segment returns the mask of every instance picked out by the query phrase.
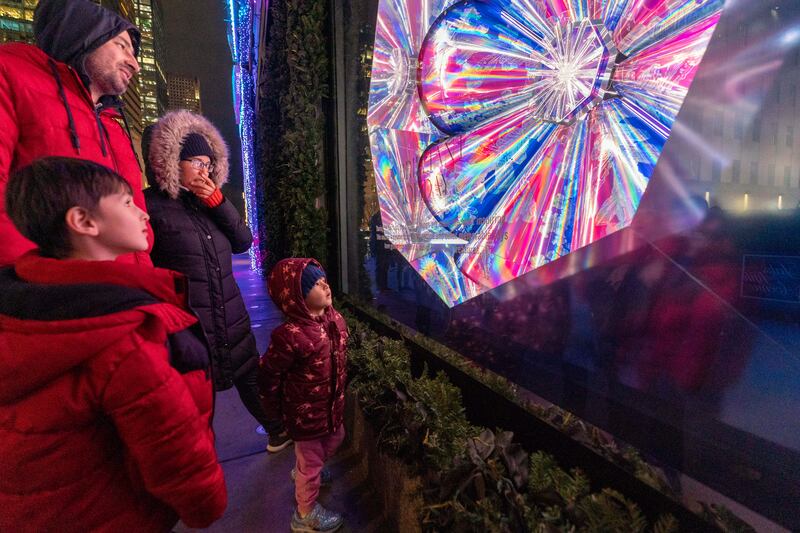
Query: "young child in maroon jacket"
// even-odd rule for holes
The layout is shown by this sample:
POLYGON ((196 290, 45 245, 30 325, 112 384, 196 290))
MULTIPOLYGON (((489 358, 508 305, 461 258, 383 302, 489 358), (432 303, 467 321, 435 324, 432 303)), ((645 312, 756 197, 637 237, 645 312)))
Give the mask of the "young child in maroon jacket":
POLYGON ((114 171, 94 162, 52 156, 16 171, 9 180, 5 201, 9 216, 22 235, 40 247, 21 256, 12 268, 0 269, 0 531, 120 532, 162 533, 171 530, 180 517, 189 527, 206 527, 223 514, 227 501, 224 477, 216 456, 209 420, 213 392, 203 369, 208 366, 207 349, 186 330, 198 321, 186 307, 185 278, 173 271, 117 261, 118 256, 148 249, 148 215, 134 204, 131 186, 114 171))
POLYGON ((341 515, 326 509, 317 502, 320 485, 330 481, 330 473, 323 468, 326 460, 332 456, 344 438, 343 418, 346 371, 346 346, 348 334, 344 318, 332 307, 331 292, 321 265, 313 259, 292 258, 279 261, 268 277, 268 287, 271 298, 286 316, 286 321, 272 332, 270 347, 260 360, 259 384, 264 408, 271 419, 282 418, 290 436, 295 442, 296 466, 291 475, 295 478, 297 507, 291 521, 291 530, 295 532, 335 531, 344 523, 341 515))

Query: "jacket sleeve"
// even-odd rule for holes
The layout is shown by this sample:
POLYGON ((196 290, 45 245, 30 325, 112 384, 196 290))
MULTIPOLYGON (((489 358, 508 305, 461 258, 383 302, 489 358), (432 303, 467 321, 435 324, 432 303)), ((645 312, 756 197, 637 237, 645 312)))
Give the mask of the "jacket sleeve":
POLYGON ((23 238, 16 229, 8 216, 5 205, 5 195, 16 146, 18 142, 19 132, 13 98, 6 66, 0 63, 0 266, 12 263, 20 252, 30 248, 28 241, 23 238))
POLYGON ((249 249, 253 240, 252 232, 245 222, 233 204, 226 198, 219 206, 207 209, 211 217, 230 242, 233 253, 243 253, 249 249))
POLYGON ((184 381, 176 371, 169 366, 165 347, 154 342, 143 342, 140 348, 123 356, 104 389, 101 398, 102 409, 110 416, 134 462, 148 491, 173 509, 187 526, 195 528, 206 527, 222 516, 227 504, 227 494, 223 474, 218 462, 211 436, 184 381))
MULTIPOLYGON (((19 129, 18 131, 17 119, 7 73, 6 66, 0 63, 0 183, 3 195, 0 199, 4 198, 5 188, 9 175, 13 159, 14 151, 18 141, 19 129)), ((0 208, 5 213, 4 200, 0 204, 0 208)))
POLYGON ((288 371, 291 367, 295 359, 292 349, 285 337, 281 334, 279 329, 273 333, 267 352, 259 359, 259 372, 258 376, 260 396, 263 408, 268 420, 279 420, 282 416, 282 385, 288 371))

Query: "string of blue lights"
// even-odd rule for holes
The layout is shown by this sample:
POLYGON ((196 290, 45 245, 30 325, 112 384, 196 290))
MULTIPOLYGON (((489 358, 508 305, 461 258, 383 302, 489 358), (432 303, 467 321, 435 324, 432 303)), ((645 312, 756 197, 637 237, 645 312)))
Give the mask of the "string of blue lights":
POLYGON ((254 29, 258 28, 257 16, 250 1, 227 0, 227 5, 230 16, 228 23, 228 39, 233 61, 232 83, 233 91, 233 102, 241 144, 243 171, 243 191, 247 223, 253 231, 254 241, 249 251, 252 270, 259 270, 262 263, 259 234, 259 225, 256 194, 257 179, 254 152, 255 77, 257 73, 258 41, 254 35, 254 29))

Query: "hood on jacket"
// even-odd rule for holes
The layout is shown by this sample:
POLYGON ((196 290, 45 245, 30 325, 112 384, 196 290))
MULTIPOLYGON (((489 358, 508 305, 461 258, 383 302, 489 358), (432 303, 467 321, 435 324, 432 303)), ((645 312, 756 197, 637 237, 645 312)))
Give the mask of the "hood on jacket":
POLYGON ((180 154, 183 140, 189 133, 197 133, 204 137, 212 149, 215 168, 210 177, 218 188, 227 182, 229 171, 229 150, 218 129, 204 117, 185 110, 169 112, 159 120, 153 129, 150 139, 147 163, 159 189, 175 200, 180 192, 180 154))
MULTIPOLYGON (((310 313, 303 296, 301 283, 302 273, 307 265, 312 264, 322 269, 321 263, 312 258, 288 258, 278 262, 268 276, 268 291, 273 302, 291 319, 298 322, 307 321, 317 321, 310 313)), ((333 315, 332 306, 325 309, 324 317, 330 319, 333 315)))
POLYGON ((123 31, 128 31, 134 50, 134 54, 138 56, 141 38, 138 28, 133 24, 119 15, 88 0, 40 0, 34 12, 34 34, 37 46, 54 59, 72 66, 85 80, 86 76, 84 61, 87 55, 98 48, 123 31))
POLYGON ((197 321, 193 316, 177 307, 185 298, 182 293, 183 277, 174 272, 109 261, 64 261, 42 258, 34 251, 22 256, 13 268, 0 270, 0 404, 8 403, 54 380, 131 333, 151 319, 157 318, 163 325, 167 334, 183 330, 197 321))

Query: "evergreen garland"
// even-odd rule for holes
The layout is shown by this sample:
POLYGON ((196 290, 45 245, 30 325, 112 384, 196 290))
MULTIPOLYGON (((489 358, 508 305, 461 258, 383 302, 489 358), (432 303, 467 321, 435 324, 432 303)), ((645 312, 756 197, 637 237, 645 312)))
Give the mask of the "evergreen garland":
POLYGON ((258 228, 264 261, 262 268, 267 271, 282 258, 296 256, 314 257, 326 265, 328 246, 328 216, 323 200, 325 194, 324 151, 325 117, 322 103, 328 91, 329 61, 326 37, 327 3, 323 0, 297 0, 290 2, 272 2, 269 8, 268 40, 265 65, 265 81, 259 93, 258 152, 260 177, 259 196, 260 223, 258 228))
POLYGON ((281 153, 281 141, 285 127, 281 107, 281 95, 286 91, 287 85, 286 38, 286 5, 281 2, 271 2, 268 12, 268 42, 264 64, 265 75, 257 96, 259 104, 256 131, 256 154, 259 180, 256 188, 257 196, 259 247, 264 264, 260 265, 267 273, 285 253, 287 238, 284 219, 275 199, 279 197, 280 176, 274 171, 275 163, 281 153))

